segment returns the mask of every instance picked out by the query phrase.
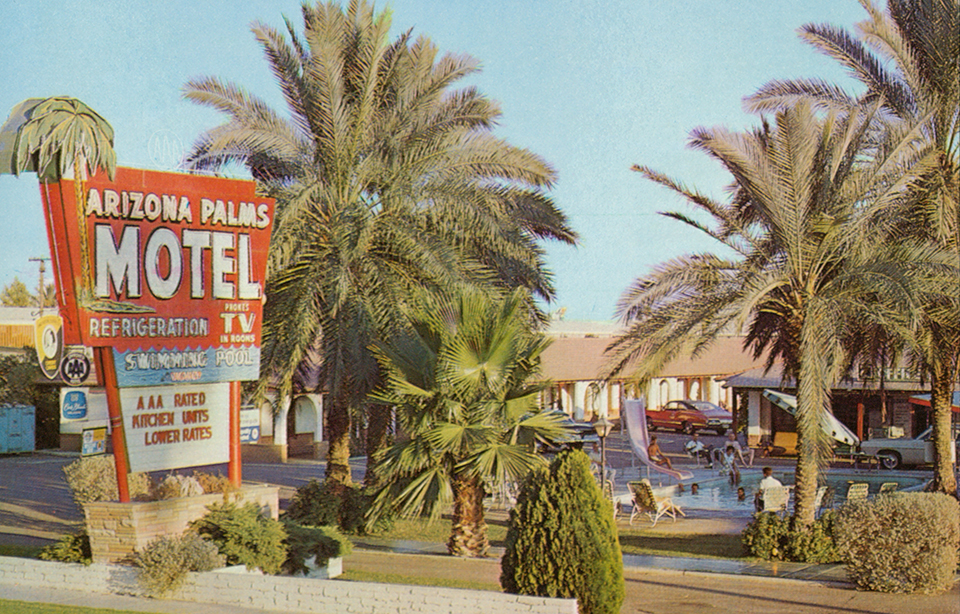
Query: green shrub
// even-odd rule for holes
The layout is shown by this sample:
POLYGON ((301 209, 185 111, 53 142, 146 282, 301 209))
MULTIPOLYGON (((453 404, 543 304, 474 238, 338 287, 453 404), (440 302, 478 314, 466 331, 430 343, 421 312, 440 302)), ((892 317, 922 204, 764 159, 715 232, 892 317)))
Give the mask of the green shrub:
POLYGON ((285 514, 286 518, 304 526, 337 526, 343 533, 352 534, 372 533, 387 530, 392 526, 392 518, 386 517, 381 518, 372 526, 366 526, 365 521, 366 514, 372 503, 373 497, 368 490, 360 487, 341 485, 334 486, 314 479, 297 489, 285 514))
POLYGON ((797 527, 793 518, 781 518, 777 515, 769 512, 756 514, 742 533, 742 541, 745 554, 768 560, 783 560, 816 564, 836 562, 841 559, 834 539, 835 513, 829 510, 810 527, 803 529, 797 527))
POLYGON ((240 507, 233 503, 219 503, 208 506, 208 513, 203 517, 191 523, 191 527, 201 535, 206 537, 216 544, 219 552, 225 556, 228 564, 232 565, 243 564, 249 569, 258 568, 269 574, 278 574, 287 556, 284 540, 287 534, 283 526, 279 521, 263 516, 259 507, 252 502, 240 507))
POLYGON ((767 560, 783 560, 816 564, 836 562, 840 559, 836 546, 834 536, 835 512, 828 511, 810 527, 803 529, 797 527, 793 518, 782 518, 772 513, 758 513, 743 531, 742 540, 744 551, 748 556, 754 556, 767 560))
POLYGON ((285 528, 287 535, 285 542, 287 549, 287 557, 283 565, 283 571, 291 575, 306 574, 308 570, 305 561, 311 557, 315 557, 315 564, 319 567, 325 566, 330 558, 345 556, 352 551, 352 543, 343 536, 337 528, 332 526, 310 527, 301 526, 291 523, 286 523, 285 528))
POLYGON ((75 534, 63 536, 58 541, 43 548, 38 555, 38 559, 71 563, 81 563, 89 566, 92 562, 92 555, 89 537, 84 529, 75 534))
POLYGON ((952 585, 957 568, 960 543, 960 505, 955 498, 940 493, 894 493, 866 501, 849 502, 840 509, 837 520, 837 543, 851 579, 861 588, 884 592, 937 592, 946 590, 952 585))
POLYGON ((581 451, 566 451, 558 455, 549 468, 534 470, 524 482, 515 507, 511 512, 506 541, 506 551, 501 562, 501 586, 509 593, 555 597, 577 597, 581 614, 619 613, 625 593, 621 550, 618 541, 611 502, 605 499, 590 472, 590 459, 581 451))
MULTIPOLYGON (((111 454, 102 456, 84 457, 64 467, 65 477, 77 505, 82 507, 86 503, 98 501, 117 501, 119 497, 114 459, 111 454)), ((141 473, 128 474, 128 488, 131 499, 139 499, 150 498, 151 484, 149 476, 141 473)))
POLYGON ((225 566, 225 557, 218 553, 217 546, 194 533, 189 532, 179 536, 163 536, 153 541, 143 550, 136 553, 135 562, 140 568, 139 582, 147 593, 154 596, 160 596, 181 587, 187 572, 209 571, 225 566))

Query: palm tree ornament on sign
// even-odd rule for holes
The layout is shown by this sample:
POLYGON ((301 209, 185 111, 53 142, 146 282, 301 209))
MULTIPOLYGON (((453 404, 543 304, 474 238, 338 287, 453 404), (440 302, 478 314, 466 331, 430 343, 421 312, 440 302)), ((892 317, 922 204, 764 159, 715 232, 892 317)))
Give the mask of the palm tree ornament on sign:
POLYGON ((116 172, 116 155, 113 148, 114 132, 109 123, 93 109, 78 99, 66 97, 52 97, 45 99, 28 99, 16 107, 0 132, 0 138, 6 146, 12 138, 12 147, 0 148, 4 155, 2 172, 8 171, 17 176, 24 171, 36 171, 40 181, 46 183, 73 176, 80 252, 81 275, 74 281, 78 303, 88 309, 104 312, 124 312, 152 310, 114 301, 92 300, 92 279, 85 219, 84 179, 103 169, 113 180, 116 172))

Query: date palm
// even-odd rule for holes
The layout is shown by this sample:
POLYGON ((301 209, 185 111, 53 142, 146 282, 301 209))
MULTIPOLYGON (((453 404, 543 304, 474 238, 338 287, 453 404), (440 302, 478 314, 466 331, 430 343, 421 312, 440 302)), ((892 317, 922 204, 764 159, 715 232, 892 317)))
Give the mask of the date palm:
POLYGON ((737 133, 721 128, 695 130, 689 144, 718 160, 733 177, 730 202, 719 202, 646 167, 634 167, 649 179, 666 186, 692 203, 709 221, 679 213, 667 215, 706 232, 724 247, 723 252, 688 255, 660 265, 650 274, 638 279, 622 296, 617 311, 628 329, 610 345, 608 374, 630 372, 637 379, 649 379, 674 357, 695 355, 726 330, 746 330, 746 343, 758 357, 766 353, 768 368, 779 360, 785 377, 796 380, 798 391, 797 423, 799 455, 796 472, 796 518, 804 526, 814 522, 814 494, 828 444, 820 426, 822 413, 830 411, 830 390, 844 372, 848 358, 844 346, 839 343, 850 315, 863 309, 864 288, 900 284, 874 257, 876 243, 850 230, 861 206, 900 198, 910 184, 908 180, 883 182, 883 167, 864 167, 861 154, 868 145, 872 115, 861 112, 819 114, 803 103, 777 113, 775 126, 764 125, 750 133, 737 133))
POLYGON ((395 407, 399 424, 410 439, 394 445, 377 458, 382 482, 372 510, 372 519, 387 511, 416 516, 423 514, 436 518, 452 505, 453 515, 448 551, 456 556, 486 556, 489 546, 483 507, 485 484, 498 485, 521 479, 532 467, 544 462, 532 447, 536 438, 557 440, 566 434, 560 414, 538 412, 538 396, 544 387, 537 376, 540 356, 549 342, 541 335, 532 333, 530 313, 524 291, 517 290, 500 300, 481 292, 468 290, 454 298, 424 301, 415 312, 415 331, 377 342, 377 356, 387 376, 376 400, 395 407))
MULTIPOLYGON (((817 49, 841 63, 866 89, 858 98, 831 84, 816 79, 770 82, 745 101, 748 110, 769 112, 804 101, 827 107, 880 103, 886 124, 878 127, 886 139, 906 137, 921 142, 926 154, 914 170, 923 174, 924 180, 914 199, 889 203, 889 207, 876 209, 870 223, 879 241, 895 242, 911 237, 930 241, 955 254, 954 265, 960 265, 960 56, 960 2, 956 0, 888 0, 884 11, 869 0, 859 0, 869 17, 857 25, 857 35, 832 25, 810 24, 801 27, 801 36, 817 49)), ((945 292, 931 298, 912 333, 900 340, 919 367, 930 375, 936 457, 934 472, 935 489, 956 494, 956 481, 950 448, 953 444, 950 429, 952 392, 960 369, 960 314, 956 309, 955 293, 945 292)))
POLYGON ((469 283, 492 288, 526 286, 547 299, 554 293, 538 242, 544 239, 576 241, 564 217, 545 193, 555 179, 554 171, 539 157, 494 137, 491 131, 501 113, 497 105, 473 88, 452 89, 453 85, 479 68, 469 56, 443 55, 427 38, 412 39, 409 32, 389 41, 389 12, 376 13, 368 1, 352 0, 345 9, 334 3, 303 5, 303 35, 288 20, 285 34, 259 23, 252 28, 281 87, 289 118, 237 87, 211 78, 192 81, 186 86, 186 98, 229 114, 230 120, 200 136, 188 161, 194 169, 218 169, 229 163, 245 164, 267 194, 278 199, 265 310, 262 385, 278 381, 281 395, 289 392, 293 375, 310 348, 319 348, 323 387, 328 396, 328 479, 350 481, 348 465, 350 418, 365 413, 369 391, 380 381, 379 367, 368 349, 375 340, 404 327, 403 307, 415 291, 469 283))

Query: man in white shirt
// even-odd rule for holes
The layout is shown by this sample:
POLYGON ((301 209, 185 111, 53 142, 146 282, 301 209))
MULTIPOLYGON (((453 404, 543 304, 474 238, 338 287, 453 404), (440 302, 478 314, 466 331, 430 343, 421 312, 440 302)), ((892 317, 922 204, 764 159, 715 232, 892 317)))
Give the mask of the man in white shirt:
POLYGON ((763 477, 759 483, 756 498, 756 505, 758 510, 763 510, 763 492, 771 488, 784 486, 781 482, 772 476, 772 468, 768 466, 762 468, 762 473, 763 477))
POLYGON ((695 458, 702 457, 706 459, 706 468, 709 469, 713 467, 712 460, 712 446, 705 446, 702 441, 700 441, 698 433, 694 432, 691 439, 684 446, 686 451, 695 458))

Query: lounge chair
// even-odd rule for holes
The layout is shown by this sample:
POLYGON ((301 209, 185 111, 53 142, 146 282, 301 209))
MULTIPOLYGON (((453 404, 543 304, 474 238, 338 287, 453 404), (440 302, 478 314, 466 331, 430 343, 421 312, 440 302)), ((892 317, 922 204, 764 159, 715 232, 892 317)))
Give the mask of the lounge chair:
POLYGON ((782 516, 786 513, 790 497, 791 487, 785 486, 775 487, 764 489, 762 496, 763 505, 762 512, 770 512, 778 514, 782 516))
POLYGON ((846 501, 866 500, 869 492, 869 484, 865 483, 853 483, 848 488, 846 497, 846 501))
POLYGON ((679 506, 675 505, 669 497, 656 497, 648 479, 643 479, 637 482, 629 481, 628 486, 633 497, 633 508, 630 519, 631 526, 638 515, 645 512, 651 520, 654 527, 661 516, 668 515, 676 522, 676 514, 685 515, 679 506))
POLYGON ((895 482, 887 482, 881 484, 878 494, 880 495, 885 494, 892 493, 898 490, 899 484, 895 482))

